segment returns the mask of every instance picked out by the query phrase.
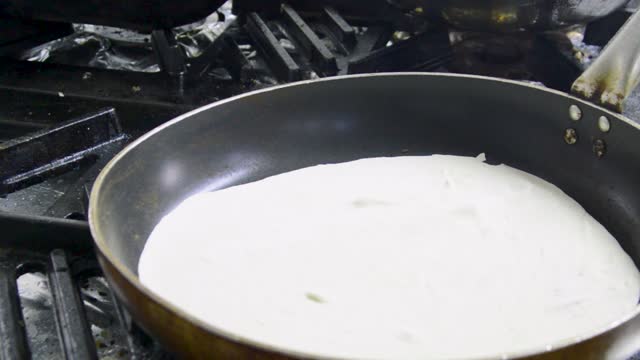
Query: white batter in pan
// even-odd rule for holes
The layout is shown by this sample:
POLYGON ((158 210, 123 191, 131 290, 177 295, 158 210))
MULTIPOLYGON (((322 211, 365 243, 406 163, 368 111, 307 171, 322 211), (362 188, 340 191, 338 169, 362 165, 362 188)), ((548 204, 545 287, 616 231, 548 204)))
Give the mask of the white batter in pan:
POLYGON ((543 348, 553 343, 590 334, 618 320, 636 307, 640 293, 640 273, 616 240, 577 203, 554 186, 538 178, 506 166, 492 166, 472 157, 429 156, 367 159, 341 164, 316 166, 215 192, 198 194, 185 201, 161 221, 150 236, 138 265, 142 283, 181 309, 230 334, 275 347, 320 356, 377 359, 459 358, 506 355, 543 348))

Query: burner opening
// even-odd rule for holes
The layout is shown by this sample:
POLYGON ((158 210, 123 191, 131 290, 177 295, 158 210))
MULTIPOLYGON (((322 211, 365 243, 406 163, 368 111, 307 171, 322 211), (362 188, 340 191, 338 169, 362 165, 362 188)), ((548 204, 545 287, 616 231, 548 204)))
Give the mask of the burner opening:
POLYGON ((44 264, 30 263, 19 265, 17 269, 18 276, 17 281, 17 286, 28 347, 33 358, 62 359, 64 358, 57 333, 54 318, 54 312, 52 294, 46 274, 46 270, 44 264))
POLYGON ((84 307, 99 358, 105 358, 112 357, 116 359, 123 359, 128 358, 131 354, 128 345, 126 330, 120 324, 120 320, 112 314, 118 314, 114 307, 118 306, 114 302, 106 280, 100 276, 94 276, 96 271, 87 271, 84 275, 80 273, 78 282, 82 299, 84 303, 84 307))

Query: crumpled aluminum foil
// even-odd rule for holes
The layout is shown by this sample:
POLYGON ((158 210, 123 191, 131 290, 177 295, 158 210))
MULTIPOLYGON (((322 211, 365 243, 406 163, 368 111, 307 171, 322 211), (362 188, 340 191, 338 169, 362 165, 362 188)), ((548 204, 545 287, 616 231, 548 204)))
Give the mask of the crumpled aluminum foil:
MULTIPOLYGON (((64 38, 52 41, 25 52, 22 56, 23 60, 43 62, 47 62, 107 69, 146 72, 159 72, 160 68, 151 44, 151 35, 129 30, 110 27, 85 24, 74 24, 74 33, 64 38)), ((228 26, 236 18, 232 13, 232 2, 228 1, 214 13, 203 20, 174 29, 177 42, 184 50, 187 57, 193 58, 199 56, 228 26)))

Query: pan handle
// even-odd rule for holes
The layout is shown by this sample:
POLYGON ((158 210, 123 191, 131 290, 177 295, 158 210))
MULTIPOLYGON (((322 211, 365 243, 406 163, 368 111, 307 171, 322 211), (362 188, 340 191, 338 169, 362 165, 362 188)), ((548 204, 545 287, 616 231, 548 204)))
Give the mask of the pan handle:
POLYGON ((631 94, 640 81, 640 10, 637 10, 627 21, 604 49, 602 53, 574 83, 571 92, 575 95, 604 107, 620 113, 622 112, 625 99, 631 94))

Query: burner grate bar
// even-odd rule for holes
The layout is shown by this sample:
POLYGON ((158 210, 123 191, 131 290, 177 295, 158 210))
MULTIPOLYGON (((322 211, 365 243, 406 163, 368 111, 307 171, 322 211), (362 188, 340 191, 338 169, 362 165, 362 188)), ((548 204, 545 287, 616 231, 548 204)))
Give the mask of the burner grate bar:
POLYGON ((73 280, 67 258, 64 250, 57 249, 50 252, 50 260, 49 281, 53 297, 55 318, 64 353, 67 359, 97 359, 97 354, 94 340, 92 336, 84 309, 84 305, 79 293, 79 290, 73 280))
POLYGON ((267 25, 257 13, 250 13, 247 18, 247 29, 251 37, 256 43, 259 50, 264 53, 266 60, 276 76, 282 81, 296 81, 301 79, 301 69, 287 52, 280 44, 275 36, 268 27, 267 25))
POLYGON ((177 42, 173 33, 170 29, 162 29, 160 30, 154 30, 151 35, 155 51, 158 58, 161 69, 169 74, 169 75, 176 76, 184 74, 186 70, 185 54, 177 42))
MULTIPOLYGON (((85 252, 93 250, 93 241, 89 229, 88 223, 80 221, 8 213, 0 211, 0 227, 2 230, 2 235, 0 238, 0 248, 41 253, 45 254, 57 248, 64 248, 73 252, 85 252)), ((4 263, 4 258, 0 256, 0 264, 4 263)))
POLYGON ((243 54, 235 40, 230 36, 224 35, 219 37, 218 41, 220 41, 222 49, 220 53, 220 57, 232 76, 236 79, 241 79, 242 77, 243 71, 250 68, 249 62, 245 55, 243 54))
POLYGON ((336 10, 330 7, 325 7, 323 10, 326 20, 328 27, 341 43, 345 44, 347 47, 352 48, 354 47, 357 41, 355 30, 336 10))
POLYGON ((25 325, 21 309, 16 280, 16 273, 14 268, 12 262, 0 257, 0 305, 0 340, 0 360, 26 359, 30 358, 30 353, 25 329, 25 325))
POLYGON ((324 75, 328 76, 335 75, 338 71, 337 61, 336 58, 315 33, 296 11, 288 5, 284 4, 282 7, 284 18, 288 26, 289 32, 294 39, 302 48, 310 58, 313 65, 324 75))
POLYGON ((109 108, 62 124, 52 129, 47 129, 13 140, 0 144, 0 168, 5 170, 0 177, 0 196, 9 193, 40 181, 49 175, 64 172, 78 163, 89 159, 96 149, 109 143, 124 139, 125 135, 123 133, 114 109, 109 108))

